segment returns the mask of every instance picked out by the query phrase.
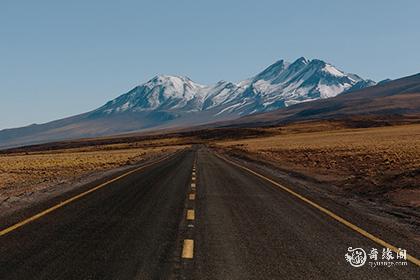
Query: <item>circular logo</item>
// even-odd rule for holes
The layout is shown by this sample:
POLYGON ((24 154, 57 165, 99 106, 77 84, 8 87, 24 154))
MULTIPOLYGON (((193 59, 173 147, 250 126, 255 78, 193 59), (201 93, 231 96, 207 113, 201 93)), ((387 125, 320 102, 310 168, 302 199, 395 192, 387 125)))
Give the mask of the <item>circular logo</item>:
POLYGON ((345 259, 354 267, 360 267, 364 265, 366 261, 367 257, 366 252, 361 248, 355 248, 349 247, 348 249, 348 253, 345 254, 345 259))

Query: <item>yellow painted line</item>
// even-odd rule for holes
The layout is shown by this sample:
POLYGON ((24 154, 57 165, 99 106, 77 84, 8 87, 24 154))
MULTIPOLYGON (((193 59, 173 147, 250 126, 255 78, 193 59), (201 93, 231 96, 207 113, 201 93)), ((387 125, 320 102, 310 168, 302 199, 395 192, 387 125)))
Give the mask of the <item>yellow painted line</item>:
POLYGON ((195 218, 195 211, 193 209, 189 209, 188 211, 187 209, 187 217, 186 215, 187 220, 193 221, 195 218))
MULTIPOLYGON (((286 187, 267 177, 248 168, 230 160, 217 154, 216 155, 220 158, 254 175, 267 181, 306 203, 310 205, 339 222, 374 242, 382 246, 390 249, 396 253, 399 253, 399 248, 390 244, 383 240, 377 237, 357 226, 329 210, 310 200, 305 197, 286 187)), ((407 260, 419 266, 420 266, 420 260, 415 257, 411 255, 407 254, 407 260)))
POLYGON ((182 258, 187 259, 191 259, 193 258, 194 244, 194 240, 190 239, 185 239, 183 243, 182 258))
POLYGON ((59 203, 31 217, 21 221, 11 226, 0 231, 0 236, 5 235, 21 227, 42 217, 64 206, 85 196, 112 183, 121 179, 133 173, 163 161, 167 159, 174 154, 168 156, 157 161, 140 167, 127 172, 121 175, 99 185, 93 188, 79 194, 66 200, 59 203))
POLYGON ((189 194, 189 200, 195 200, 195 194, 193 193, 191 194, 189 194))

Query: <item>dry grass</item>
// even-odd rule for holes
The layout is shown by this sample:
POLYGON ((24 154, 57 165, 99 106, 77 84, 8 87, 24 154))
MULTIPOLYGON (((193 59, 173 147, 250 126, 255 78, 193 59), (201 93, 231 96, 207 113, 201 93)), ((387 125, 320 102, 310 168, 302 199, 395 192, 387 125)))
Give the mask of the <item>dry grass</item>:
MULTIPOLYGON (((172 152, 184 147, 182 146, 162 146, 146 148, 134 148, 127 145, 106 145, 100 146, 80 148, 76 149, 58 150, 51 152, 46 151, 33 153, 23 153, 0 155, 0 199, 37 191, 61 183, 70 182, 72 180, 94 172, 100 172, 122 166, 136 163, 142 160, 151 158, 163 153, 172 152)), ((133 143, 129 145, 135 146, 137 144, 133 143)))
POLYGON ((398 198, 399 202, 420 207, 420 124, 399 126, 357 129, 345 129, 320 131, 316 128, 314 132, 305 132, 309 129, 279 129, 279 135, 268 137, 253 139, 219 142, 218 145, 233 152, 241 152, 249 154, 254 157, 259 157, 272 162, 283 168, 300 172, 324 181, 343 186, 343 188, 353 192, 383 194, 392 200, 398 198))

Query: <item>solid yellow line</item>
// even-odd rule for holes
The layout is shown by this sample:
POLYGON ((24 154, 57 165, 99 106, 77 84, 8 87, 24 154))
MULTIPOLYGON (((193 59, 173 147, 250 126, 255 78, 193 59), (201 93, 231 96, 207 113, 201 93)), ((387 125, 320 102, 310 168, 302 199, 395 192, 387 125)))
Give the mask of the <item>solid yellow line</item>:
POLYGON ((183 243, 182 258, 188 259, 192 259, 193 258, 194 244, 194 240, 190 239, 185 239, 183 243))
POLYGON ((187 209, 187 220, 194 220, 195 218, 195 211, 193 209, 189 209, 188 211, 187 209))
POLYGON ((110 180, 99 185, 93 188, 81 193, 47 209, 31 217, 21 221, 11 226, 0 231, 0 237, 7 234, 23 226, 44 216, 68 204, 89 194, 110 184, 131 174, 138 171, 168 159, 171 155, 157 161, 140 167, 130 171, 110 180))
MULTIPOLYGON (((398 254, 399 250, 396 246, 394 246, 373 235, 336 214, 303 196, 265 176, 237 163, 216 154, 220 158, 242 169, 247 171, 252 174, 265 180, 287 192, 319 210, 344 225, 348 227, 369 239, 384 247, 386 247, 398 254)), ((407 260, 408 260, 420 267, 420 260, 411 255, 407 254, 407 260)))
POLYGON ((195 194, 193 193, 194 194, 189 194, 189 200, 195 200, 195 194))

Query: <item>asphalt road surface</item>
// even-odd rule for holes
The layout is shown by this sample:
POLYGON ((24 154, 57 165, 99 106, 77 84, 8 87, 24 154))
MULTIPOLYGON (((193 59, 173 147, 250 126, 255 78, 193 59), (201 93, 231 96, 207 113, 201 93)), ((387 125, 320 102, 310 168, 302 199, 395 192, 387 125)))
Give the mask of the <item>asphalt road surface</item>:
MULTIPOLYGON (((8 232, 0 236, 0 279, 335 279, 420 279, 420 268, 409 261, 407 266, 371 267, 367 264, 361 267, 353 267, 343 258, 349 247, 378 248, 381 257, 381 246, 304 202, 264 180, 218 157, 212 152, 204 148, 183 151, 166 159, 125 176, 8 232)), ((0 231, 11 226, 10 222, 0 225, 0 231)), ((25 214, 27 218, 37 214, 41 209, 25 214)))

